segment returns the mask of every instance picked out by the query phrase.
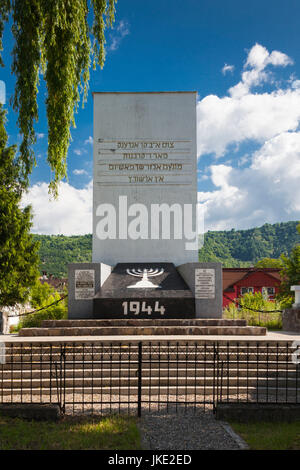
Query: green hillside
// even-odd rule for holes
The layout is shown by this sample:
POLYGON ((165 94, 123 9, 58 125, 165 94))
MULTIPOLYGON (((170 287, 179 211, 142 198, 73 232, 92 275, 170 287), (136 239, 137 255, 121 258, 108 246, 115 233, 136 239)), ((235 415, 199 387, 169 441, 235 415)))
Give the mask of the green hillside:
POLYGON ((296 229, 298 221, 273 224, 264 224, 262 227, 245 230, 217 231, 208 231, 205 235, 205 242, 203 247, 199 253, 199 261, 218 261, 223 262, 224 267, 237 267, 248 266, 265 257, 274 258, 278 258, 282 253, 289 254, 294 245, 300 242, 300 236, 296 229))
POLYGON ((68 263, 77 262, 91 262, 92 244, 92 237, 89 233, 88 235, 76 236, 52 235, 34 235, 34 238, 40 241, 40 248, 39 252, 41 261, 40 266, 40 272, 45 271, 49 274, 52 274, 57 277, 67 277, 67 267, 68 263))
MULTIPOLYGON (((266 224, 261 227, 247 230, 215 231, 210 231, 205 234, 205 241, 204 246, 199 253, 199 260, 204 262, 207 261, 219 261, 223 263, 224 267, 237 267, 248 266, 265 257, 278 258, 282 252, 289 254, 295 243, 300 243, 300 237, 296 229, 298 222, 292 222, 272 224, 266 224)), ((59 277, 65 277, 67 272, 67 264, 73 262, 82 262, 91 261, 92 235, 76 236, 50 235, 35 235, 33 236, 41 242, 40 253, 41 262, 40 270, 45 271, 59 277)))

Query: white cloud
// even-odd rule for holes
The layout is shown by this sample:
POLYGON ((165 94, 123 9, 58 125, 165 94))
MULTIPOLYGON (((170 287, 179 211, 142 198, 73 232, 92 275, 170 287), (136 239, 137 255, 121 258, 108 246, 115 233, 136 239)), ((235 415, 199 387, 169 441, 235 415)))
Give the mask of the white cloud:
POLYGON ((45 135, 44 133, 36 133, 37 139, 42 139, 46 136, 45 135))
POLYGON ((84 142, 85 146, 86 144, 90 144, 93 145, 93 137, 91 136, 89 136, 88 139, 87 138, 84 142))
POLYGON ((130 34, 129 24, 126 20, 121 20, 118 24, 114 30, 114 33, 110 35, 110 37, 111 41, 109 46, 108 49, 109 50, 113 51, 118 49, 120 45, 123 38, 130 34))
POLYGON ((231 163, 210 165, 210 178, 215 188, 212 192, 198 192, 199 201, 204 205, 206 215, 206 229, 216 229, 247 228, 266 223, 300 219, 300 186, 299 182, 300 168, 300 81, 293 76, 289 80, 286 88, 262 93, 253 93, 252 88, 264 82, 275 83, 266 68, 270 65, 284 67, 293 63, 287 55, 277 51, 268 52, 263 46, 256 44, 249 52, 240 81, 229 90, 229 95, 221 98, 215 95, 208 96, 199 101, 197 106, 198 132, 198 156, 211 153, 215 157, 227 156, 234 161, 234 150, 238 149, 240 144, 250 142, 261 145, 254 154, 248 152, 237 157, 235 166, 231 163))
POLYGON ((296 220, 300 219, 300 187, 299 183, 300 167, 300 132, 286 132, 269 140, 257 151, 253 154, 251 166, 246 168, 235 168, 224 165, 211 165, 211 179, 217 190, 210 192, 198 192, 199 201, 204 205, 206 229, 217 229, 246 228, 262 225, 266 222, 273 223, 281 221, 296 220))
POLYGON ((265 47, 259 44, 255 44, 251 49, 248 55, 244 68, 254 68, 259 70, 263 70, 267 65, 282 66, 293 65, 293 60, 285 54, 279 51, 273 50, 271 55, 265 47))
POLYGON ((32 204, 34 216, 32 233, 75 235, 92 233, 92 181, 82 189, 77 189, 69 184, 64 182, 60 185, 58 200, 54 200, 49 201, 48 185, 45 183, 38 183, 32 186, 22 200, 22 205, 32 204))
POLYGON ((74 153, 77 155, 79 155, 79 156, 83 154, 83 151, 80 149, 74 149, 74 153))
POLYGON ((0 104, 5 104, 6 100, 6 86, 4 81, 0 80, 0 104))
POLYGON ((234 70, 234 65, 229 65, 225 63, 222 69, 222 72, 224 76, 227 72, 231 72, 231 74, 234 70))
POLYGON ((288 89, 274 91, 270 93, 254 94, 250 93, 238 98, 236 97, 226 97, 220 98, 215 95, 210 95, 204 98, 199 102, 197 107, 198 133, 198 155, 209 153, 213 153, 218 157, 223 156, 228 149, 229 145, 241 143, 248 140, 254 140, 262 143, 267 139, 274 137, 282 132, 293 131, 297 129, 300 117, 300 89, 288 89))
POLYGON ((229 89, 229 93, 232 97, 237 98, 244 96, 250 91, 251 87, 257 86, 268 81, 271 77, 270 73, 265 68, 270 65, 285 67, 293 64, 293 60, 285 54, 278 51, 272 51, 270 54, 266 48, 258 44, 252 47, 248 55, 244 68, 250 70, 245 70, 242 74, 242 80, 236 85, 229 89))
POLYGON ((198 155, 213 153, 217 157, 223 156, 231 144, 238 145, 245 141, 253 139, 261 143, 283 132, 296 130, 300 119, 300 88, 298 84, 299 80, 293 80, 287 89, 278 89, 269 93, 265 92, 260 94, 252 92, 251 88, 269 79, 269 75, 265 69, 268 65, 285 66, 293 63, 287 55, 277 51, 270 53, 263 47, 257 44, 249 52, 245 67, 250 69, 243 72, 241 81, 229 89, 229 95, 221 98, 215 95, 208 95, 198 102, 197 109, 198 131, 198 155))
POLYGON ((74 169, 73 172, 74 175, 86 175, 87 173, 87 171, 83 169, 74 169))

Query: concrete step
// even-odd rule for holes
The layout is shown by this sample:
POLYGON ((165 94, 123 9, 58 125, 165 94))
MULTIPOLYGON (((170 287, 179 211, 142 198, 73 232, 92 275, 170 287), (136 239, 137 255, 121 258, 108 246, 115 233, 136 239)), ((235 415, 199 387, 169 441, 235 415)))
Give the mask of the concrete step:
MULTIPOLYGON (((103 361, 87 362, 67 361, 65 364, 66 375, 75 373, 78 376, 96 374, 101 373, 108 376, 113 375, 126 375, 127 371, 131 370, 135 374, 139 366, 137 361, 127 362, 103 361)), ((240 361, 238 362, 223 363, 223 368, 224 374, 235 375, 237 370, 239 375, 256 375, 267 374, 274 376, 278 375, 283 376, 296 373, 290 364, 284 361, 278 363, 274 362, 256 361, 240 361)), ((200 361, 195 363, 191 362, 180 361, 177 363, 173 361, 161 361, 151 363, 151 368, 148 363, 142 363, 142 373, 149 376, 150 372, 157 375, 166 373, 165 371, 172 375, 185 375, 187 370, 192 370, 196 373, 202 375, 214 375, 215 365, 212 361, 200 361)), ((32 374, 32 377, 55 372, 55 365, 50 366, 50 362, 42 363, 37 362, 32 364, 26 363, 7 363, 1 366, 0 371, 0 383, 3 378, 17 378, 23 375, 24 377, 32 374)), ((220 364, 219 370, 222 369, 220 364)))
POLYGON ((169 326, 157 326, 139 327, 123 326, 121 327, 86 327, 36 328, 22 328, 19 332, 19 336, 25 337, 50 336, 97 336, 140 335, 172 335, 220 335, 225 336, 229 335, 236 336, 262 336, 266 335, 266 328, 251 326, 234 326, 230 327, 224 326, 169 326))
MULTIPOLYGON (((291 401, 299 402, 300 396, 300 389, 291 387, 286 389, 284 383, 282 387, 270 386, 266 387, 262 386, 258 388, 255 386, 251 387, 223 386, 223 397, 229 397, 231 394, 236 400, 237 394, 241 397, 243 395, 249 398, 254 398, 258 395, 261 402, 264 399, 271 401, 271 397, 286 400, 286 396, 291 401)), ((65 392, 68 401, 68 393, 71 401, 77 396, 80 404, 84 396, 84 401, 87 402, 89 396, 92 397, 95 403, 97 399, 106 397, 113 399, 114 394, 117 402, 118 396, 123 396, 127 397, 137 395, 138 391, 138 386, 114 386, 110 385, 106 387, 87 387, 82 388, 66 387, 65 392)), ((218 391, 212 386, 200 386, 195 389, 194 385, 182 386, 153 386, 149 387, 143 386, 143 398, 149 398, 153 401, 156 395, 160 397, 173 395, 177 397, 181 395, 186 396, 191 395, 191 397, 212 395, 218 391)), ((41 397, 52 395, 57 400, 56 389, 53 383, 52 388, 35 388, 25 387, 12 389, 3 389, 0 395, 8 397, 8 402, 11 402, 11 395, 18 402, 22 390, 22 395, 26 402, 26 396, 29 397, 38 395, 38 400, 42 401, 41 397)))
MULTIPOLYGON (((224 389, 228 387, 237 386, 242 389, 249 387, 253 388, 270 387, 275 387, 276 385, 280 388, 298 388, 300 396, 300 381, 295 378, 271 378, 255 377, 251 378, 239 377, 227 377, 223 379, 223 385, 224 389)), ((89 387, 101 388, 106 387, 134 387, 138 385, 138 381, 137 377, 83 377, 77 378, 75 377, 65 378, 65 386, 68 388, 81 389, 89 387)), ((166 387, 189 386, 193 387, 206 386, 212 386, 218 382, 214 377, 196 377, 192 376, 176 377, 161 377, 151 376, 142 378, 142 387, 166 387)), ((2 380, 0 384, 0 390, 21 388, 33 388, 31 389, 50 388, 50 382, 52 387, 56 387, 56 377, 41 379, 16 379, 12 380, 6 379, 2 380)))
MULTIPOLYGON (((217 382, 217 378, 210 374, 196 374, 191 369, 182 375, 174 373, 172 374, 167 371, 163 373, 154 374, 152 371, 148 374, 143 374, 142 382, 143 386, 150 386, 160 385, 165 386, 170 385, 212 385, 217 382)), ((70 374, 66 374, 65 379, 66 386, 75 387, 92 386, 92 384, 97 387, 119 385, 124 386, 137 385, 138 381, 137 374, 132 371, 127 376, 119 374, 84 374, 80 375, 70 374)), ((298 387, 300 392, 300 379, 299 375, 291 374, 285 374, 279 375, 268 373, 264 376, 248 375, 231 375, 223 377, 223 385, 227 387, 228 385, 238 385, 242 387, 251 386, 255 387, 279 384, 277 386, 298 387)), ((34 376, 21 374, 21 376, 4 378, 0 381, 0 390, 7 388, 19 388, 22 384, 25 388, 30 386, 33 388, 50 387, 50 381, 52 386, 56 386, 56 376, 54 372, 50 373, 46 373, 34 376)))
MULTIPOLYGON (((157 345, 153 342, 143 342, 142 351, 143 357, 153 360, 156 358, 176 358, 195 359, 208 358, 217 354, 224 359, 230 359, 254 356, 260 357, 267 356, 288 356, 295 351, 295 347, 292 347, 292 343, 270 343, 266 344, 262 341, 258 343, 258 346, 256 341, 244 342, 242 340, 238 347, 231 341, 221 344, 211 341, 201 345, 201 339, 194 342, 185 342, 181 341, 180 344, 173 343, 157 345)), ((57 344, 43 343, 25 342, 20 345, 16 342, 12 348, 10 345, 5 344, 5 357, 7 361, 14 357, 17 361, 23 359, 23 361, 37 360, 41 361, 51 357, 58 360, 62 352, 69 357, 79 358, 83 357, 97 359, 107 357, 111 359, 130 358, 134 359, 138 354, 138 347, 137 343, 127 343, 121 342, 113 343, 107 342, 105 343, 97 340, 93 343, 82 343, 79 338, 74 342, 68 342, 62 341, 57 344)))
MULTIPOLYGON (((204 340, 198 339, 191 341, 189 339, 186 341, 181 340, 178 342, 170 341, 159 344, 155 341, 143 341, 142 349, 143 355, 155 357, 158 354, 167 354, 171 355, 184 354, 190 357, 197 355, 208 356, 216 352, 219 354, 235 354, 239 355, 256 354, 277 354, 289 353, 295 350, 291 342, 276 342, 264 341, 264 337, 260 337, 259 341, 251 340, 245 341, 241 338, 238 345, 233 340, 218 342, 220 341, 204 340)), ((52 355, 58 355, 63 351, 68 354, 81 355, 101 354, 126 355, 130 354, 133 358, 138 352, 138 342, 124 342, 124 340, 111 342, 98 340, 87 342, 82 342, 80 337, 74 341, 62 340, 58 339, 56 343, 51 343, 51 337, 43 343, 38 342, 34 342, 29 338, 24 339, 22 343, 5 344, 5 350, 6 356, 23 357, 32 355, 37 356, 52 355)))
MULTIPOLYGON (((111 377, 115 378, 124 377, 131 377, 135 378, 137 375, 137 366, 133 368, 116 368, 112 369, 106 368, 99 368, 97 364, 97 367, 89 368, 84 370, 77 368, 65 368, 65 378, 90 378, 111 377)), ((165 368, 156 368, 146 369, 144 366, 142 370, 143 377, 187 377, 197 376, 198 378, 211 377, 215 376, 213 367, 209 368, 165 368)), ((231 368, 226 371, 224 380, 227 380, 227 376, 234 378, 237 377, 254 377, 290 379, 298 377, 300 386, 300 370, 297 375, 296 371, 288 371, 285 369, 262 369, 231 368)), ((20 379, 25 380, 38 380, 49 379, 51 374, 52 378, 55 374, 55 369, 50 369, 39 368, 34 370, 4 370, 0 375, 0 390, 2 380, 7 380, 11 381, 20 379)))
POLYGON ((88 327, 107 327, 112 326, 116 327, 125 326, 203 326, 247 326, 246 320, 240 319, 204 319, 200 318, 188 319, 123 319, 99 319, 77 320, 73 319, 65 320, 43 320, 41 327, 45 328, 88 327))

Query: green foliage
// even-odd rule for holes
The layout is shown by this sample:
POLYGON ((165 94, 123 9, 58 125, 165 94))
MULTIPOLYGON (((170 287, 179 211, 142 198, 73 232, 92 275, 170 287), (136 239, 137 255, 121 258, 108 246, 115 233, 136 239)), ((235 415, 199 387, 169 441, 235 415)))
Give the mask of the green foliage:
POLYGON ((290 288, 293 285, 300 285, 300 244, 294 247, 289 257, 283 254, 281 258, 283 265, 282 272, 281 270, 282 282, 280 288, 280 295, 279 293, 281 299, 287 302, 290 300, 290 305, 293 301, 293 297, 290 288))
POLYGON ((31 224, 31 210, 29 206, 21 210, 20 203, 24 189, 22 181, 19 161, 15 158, 16 146, 7 146, 7 135, 5 129, 5 112, 0 104, 0 182, 1 180, 0 192, 0 305, 8 306, 23 302, 28 298, 29 292, 29 288, 35 281, 38 276, 38 264, 39 260, 38 253, 39 245, 30 233, 31 224))
POLYGON ((280 302, 276 300, 275 302, 265 299, 261 292, 257 292, 253 293, 251 292, 245 294, 239 298, 240 308, 239 310, 233 302, 226 309, 225 307, 223 314, 224 318, 233 319, 246 319, 249 326, 261 326, 266 327, 269 329, 282 329, 282 313, 278 312, 270 313, 274 310, 281 310, 282 306, 280 302), (252 310, 260 310, 266 313, 263 313, 252 310))
MULTIPOLYGON (((22 328, 39 327, 43 320, 53 319, 58 320, 67 318, 67 299, 65 299, 60 302, 42 311, 21 317, 19 323, 15 329, 17 331, 22 328)), ((38 280, 33 286, 30 291, 30 302, 33 309, 38 309, 47 306, 60 299, 61 296, 53 287, 46 283, 43 284, 38 280)))
POLYGON ((283 267, 282 261, 279 257, 279 259, 269 258, 263 258, 262 260, 258 261, 255 265, 256 268, 279 268, 279 269, 283 267))
POLYGON ((296 242, 300 242, 300 237, 296 230, 297 222, 291 222, 272 224, 265 224, 261 227, 247 230, 215 231, 208 231, 205 235, 203 248, 199 250, 199 260, 203 262, 213 261, 222 262, 224 267, 246 267, 254 264, 263 258, 269 258, 278 259, 283 252, 287 256, 291 251, 296 242))
MULTIPOLYGON (((4 25, 8 18, 10 10, 10 0, 1 0, 0 5, 0 52, 3 50, 2 37, 3 37, 4 25)), ((4 65, 2 58, 0 53, 0 67, 4 65)))
POLYGON ((20 147, 23 178, 28 185, 28 177, 35 162, 32 146, 36 140, 34 124, 38 119, 37 97, 39 81, 39 76, 44 75, 48 93, 46 101, 48 124, 48 161, 54 176, 49 187, 51 193, 57 197, 59 182, 67 176, 66 159, 71 137, 70 126, 75 126, 74 114, 77 110, 81 95, 83 96, 82 103, 86 100, 89 77, 89 69, 92 55, 94 67, 98 64, 103 67, 105 59, 105 28, 113 26, 116 0, 76 0, 2 0, 0 8, 0 50, 2 46, 3 26, 12 12, 12 29, 14 40, 12 72, 16 75, 16 84, 13 102, 14 108, 18 113, 18 123, 23 139, 20 147), (93 19, 91 29, 87 20, 89 13, 93 19), (93 37, 93 47, 89 38, 93 37))
MULTIPOLYGON (((82 236, 44 235, 34 235, 34 239, 40 242, 40 272, 45 271, 59 277, 66 277, 67 273, 67 264, 74 262, 91 262, 92 240, 92 236, 89 234, 82 236)), ((222 262, 224 267, 240 267, 252 265, 259 260, 253 260, 251 250, 248 255, 250 261, 246 262, 241 260, 238 256, 239 250, 242 250, 244 239, 251 237, 252 230, 239 231, 240 236, 237 236, 238 231, 234 231, 235 236, 233 238, 232 231, 214 232, 208 232, 205 236, 205 242, 204 246, 199 253, 199 259, 204 262, 213 261, 222 262), (233 251, 237 258, 232 256, 233 251)), ((295 229, 297 224, 296 222, 289 222, 284 224, 274 224, 273 229, 274 234, 273 239, 266 237, 266 240, 270 243, 276 254, 282 252, 289 253, 299 237, 295 229), (285 229, 287 233, 285 236, 285 229)), ((260 259, 265 257, 266 252, 262 249, 260 253, 260 259)), ((273 232, 269 228, 268 232, 273 232)), ((272 253, 272 258, 276 255, 272 253)))
POLYGON ((77 236, 49 235, 34 235, 34 239, 40 242, 40 271, 47 271, 48 274, 52 274, 57 277, 67 277, 67 267, 68 263, 77 262, 91 262, 92 242, 92 236, 90 235, 77 236))

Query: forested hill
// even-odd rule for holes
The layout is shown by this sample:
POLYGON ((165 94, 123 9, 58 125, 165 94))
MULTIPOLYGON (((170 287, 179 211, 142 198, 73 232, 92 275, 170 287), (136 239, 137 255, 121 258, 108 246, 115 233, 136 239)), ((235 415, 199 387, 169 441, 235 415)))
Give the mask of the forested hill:
POLYGON ((45 271, 49 274, 52 274, 57 277, 67 277, 67 267, 68 263, 77 262, 90 262, 92 257, 92 234, 77 236, 51 235, 34 235, 34 238, 40 241, 40 248, 39 252, 40 258, 40 272, 45 271))
MULTIPOLYGON (((289 253, 294 245, 300 242, 300 236, 296 229, 298 222, 286 222, 288 223, 266 224, 261 227, 247 230, 215 231, 210 231, 205 234, 205 241, 204 246, 199 253, 199 257, 200 261, 219 261, 223 263, 224 267, 234 267, 250 265, 265 257, 278 258, 282 252, 289 253)), ((67 264, 73 262, 82 262, 91 261, 92 235, 76 236, 50 235, 35 235, 33 236, 41 242, 40 253, 41 264, 40 267, 41 272, 46 271, 58 277, 65 277, 67 273, 67 264)))
POLYGON ((208 231, 205 235, 205 240, 204 245, 199 254, 199 261, 222 261, 225 267, 232 267, 245 266, 254 264, 259 260, 266 257, 271 258, 278 258, 282 253, 289 254, 291 250, 296 243, 300 243, 300 238, 299 233, 296 228, 299 222, 293 220, 292 222, 269 224, 265 224, 261 227, 258 227, 246 230, 214 231, 208 231))

